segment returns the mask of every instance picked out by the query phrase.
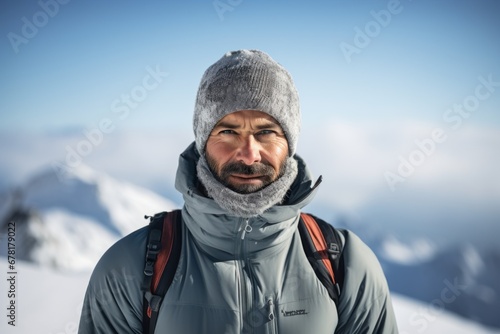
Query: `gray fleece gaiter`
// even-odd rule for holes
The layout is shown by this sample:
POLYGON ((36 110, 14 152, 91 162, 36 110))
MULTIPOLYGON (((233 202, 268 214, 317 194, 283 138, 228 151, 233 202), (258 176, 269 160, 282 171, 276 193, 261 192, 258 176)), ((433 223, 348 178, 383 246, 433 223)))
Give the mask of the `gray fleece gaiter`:
POLYGON ((271 207, 282 202, 285 198, 286 194, 296 177, 298 172, 297 161, 292 157, 287 157, 285 164, 285 169, 283 175, 270 184, 256 192, 245 194, 238 193, 226 187, 217 180, 212 173, 204 156, 200 156, 197 165, 197 171, 198 177, 206 189, 209 196, 222 208, 232 215, 240 217, 247 218, 258 216, 271 207))

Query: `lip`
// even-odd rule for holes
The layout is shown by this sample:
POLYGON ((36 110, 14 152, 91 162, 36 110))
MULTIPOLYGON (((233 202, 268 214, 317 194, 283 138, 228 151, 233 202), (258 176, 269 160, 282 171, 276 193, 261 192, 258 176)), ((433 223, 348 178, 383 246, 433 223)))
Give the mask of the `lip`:
POLYGON ((261 181, 263 177, 264 176, 259 175, 255 175, 239 174, 232 174, 231 177, 241 182, 248 182, 261 181))
POLYGON ((238 178, 247 179, 260 178, 263 176, 261 175, 256 175, 240 174, 233 174, 230 176, 233 176, 238 178))

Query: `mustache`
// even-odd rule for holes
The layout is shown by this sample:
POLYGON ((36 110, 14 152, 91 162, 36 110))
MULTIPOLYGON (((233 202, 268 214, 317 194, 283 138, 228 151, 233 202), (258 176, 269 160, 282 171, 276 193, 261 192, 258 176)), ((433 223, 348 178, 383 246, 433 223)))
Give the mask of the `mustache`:
POLYGON ((256 163, 249 165, 239 162, 230 162, 223 166, 220 172, 222 179, 232 174, 251 175, 257 175, 265 177, 273 177, 275 172, 273 167, 264 163, 256 163))

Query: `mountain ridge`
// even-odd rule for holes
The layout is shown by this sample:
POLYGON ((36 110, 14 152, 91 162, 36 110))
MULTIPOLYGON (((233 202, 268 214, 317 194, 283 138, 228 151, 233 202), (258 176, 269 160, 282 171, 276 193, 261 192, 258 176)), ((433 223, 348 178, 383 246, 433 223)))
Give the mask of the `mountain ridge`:
POLYGON ((103 253, 111 244, 127 234, 147 224, 143 217, 161 211, 167 211, 176 207, 173 203, 150 191, 125 182, 118 181, 106 174, 97 172, 86 166, 80 165, 62 178, 53 168, 44 169, 17 188, 3 195, 0 207, 0 218, 2 231, 8 222, 15 222, 18 235, 19 258, 46 266, 57 268, 61 270, 88 270, 92 268, 103 253))

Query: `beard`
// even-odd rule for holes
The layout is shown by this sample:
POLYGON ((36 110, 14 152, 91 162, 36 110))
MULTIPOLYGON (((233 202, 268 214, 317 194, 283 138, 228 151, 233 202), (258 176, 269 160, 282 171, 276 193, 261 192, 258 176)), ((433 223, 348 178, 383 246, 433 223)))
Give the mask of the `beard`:
POLYGON ((258 162, 251 165, 248 165, 241 162, 229 162, 223 165, 219 168, 215 160, 206 154, 207 163, 214 176, 221 184, 234 191, 241 194, 248 194, 256 192, 266 187, 279 178, 284 174, 286 165, 286 158, 280 163, 280 167, 277 174, 275 170, 268 162, 258 162), (230 178, 233 174, 259 177, 261 184, 239 184, 230 182, 230 178))

